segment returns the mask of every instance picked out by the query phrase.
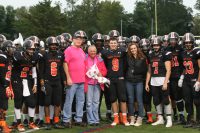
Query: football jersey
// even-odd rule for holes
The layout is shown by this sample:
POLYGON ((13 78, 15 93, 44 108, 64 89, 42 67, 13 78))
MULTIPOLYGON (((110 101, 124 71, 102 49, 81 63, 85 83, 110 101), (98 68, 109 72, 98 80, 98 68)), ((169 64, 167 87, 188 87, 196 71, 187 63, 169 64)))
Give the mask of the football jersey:
POLYGON ((13 56, 13 65, 11 77, 13 79, 15 79, 20 77, 22 79, 28 79, 33 78, 29 75, 31 75, 32 67, 36 67, 36 65, 39 59, 39 57, 37 53, 34 53, 32 57, 29 59, 25 57, 25 53, 23 51, 21 52, 16 51, 13 56))
POLYGON ((105 64, 108 71, 107 76, 108 78, 112 79, 116 79, 120 77, 124 77, 125 68, 126 56, 126 50, 122 48, 118 48, 117 50, 108 50, 110 49, 106 50, 107 49, 102 50, 101 54, 103 59, 104 59, 105 64))
POLYGON ((183 63, 184 68, 185 72, 184 74, 186 79, 197 79, 198 77, 199 72, 198 59, 200 59, 200 49, 196 48, 191 51, 192 52, 183 51, 182 55, 183 63))
POLYGON ((60 52, 52 53, 48 51, 47 51, 40 60, 39 63, 39 69, 40 77, 41 79, 50 80, 58 80, 62 79, 64 80, 63 76, 64 76, 63 64, 64 58, 63 54, 60 52))
POLYGON ((11 74, 12 66, 12 62, 10 58, 3 52, 0 52, 0 86, 5 88, 9 86, 11 74))
POLYGON ((169 46, 171 47, 168 47, 168 51, 172 52, 171 68, 171 78, 179 78, 181 75, 183 71, 182 61, 181 54, 183 51, 183 49, 179 46, 173 47, 169 46))
POLYGON ((171 52, 167 51, 161 51, 157 52, 151 51, 153 52, 149 53, 149 57, 151 69, 151 76, 154 77, 164 77, 166 76, 166 72, 165 63, 167 61, 171 61, 172 57, 171 52))

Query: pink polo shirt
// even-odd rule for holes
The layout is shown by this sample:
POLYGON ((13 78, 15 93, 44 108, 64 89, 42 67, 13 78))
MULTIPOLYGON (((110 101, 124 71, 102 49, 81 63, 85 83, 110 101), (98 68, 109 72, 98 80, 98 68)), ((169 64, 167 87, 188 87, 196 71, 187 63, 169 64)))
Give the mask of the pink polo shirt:
POLYGON ((80 48, 74 47, 75 46, 71 46, 69 47, 64 51, 65 61, 68 65, 68 70, 73 83, 81 83, 85 82, 85 65, 84 61, 85 59, 85 55, 84 51, 80 48))

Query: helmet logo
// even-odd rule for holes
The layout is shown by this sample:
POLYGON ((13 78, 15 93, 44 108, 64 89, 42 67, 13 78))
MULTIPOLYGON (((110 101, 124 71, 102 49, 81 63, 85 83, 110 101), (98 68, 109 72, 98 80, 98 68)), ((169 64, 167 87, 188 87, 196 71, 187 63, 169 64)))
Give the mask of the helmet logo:
POLYGON ((114 32, 114 36, 117 36, 117 34, 116 30, 112 31, 114 32))
POLYGON ((52 43, 56 43, 56 40, 53 36, 52 41, 52 43))
POLYGON ((171 38, 175 38, 175 33, 173 31, 172 34, 171 38))
POLYGON ((158 44, 158 40, 156 38, 154 44, 158 44))
POLYGON ((146 45, 146 43, 145 39, 141 40, 143 41, 143 45, 146 45))
POLYGON ((190 41, 189 34, 188 32, 186 35, 186 41, 190 41))
POLYGON ((83 36, 83 31, 80 31, 80 36, 83 37, 84 35, 83 36))
POLYGON ((101 39, 101 38, 100 34, 97 34, 97 39, 101 39))

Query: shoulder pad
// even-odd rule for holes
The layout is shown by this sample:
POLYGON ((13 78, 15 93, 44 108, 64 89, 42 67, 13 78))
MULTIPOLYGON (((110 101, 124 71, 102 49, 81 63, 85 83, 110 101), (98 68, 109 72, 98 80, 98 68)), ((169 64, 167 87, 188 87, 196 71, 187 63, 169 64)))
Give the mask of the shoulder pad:
POLYGON ((7 59, 7 56, 5 54, 1 53, 0 52, 0 57, 7 59))
POLYGON ((168 55, 172 53, 173 52, 167 51, 166 50, 165 55, 168 55))

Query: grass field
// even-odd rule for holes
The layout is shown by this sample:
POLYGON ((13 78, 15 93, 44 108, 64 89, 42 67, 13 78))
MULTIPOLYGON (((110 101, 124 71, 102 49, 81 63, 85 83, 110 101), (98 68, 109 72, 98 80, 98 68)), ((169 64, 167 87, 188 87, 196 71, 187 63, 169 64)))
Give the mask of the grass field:
MULTIPOLYGON (((174 126, 171 128, 165 128, 165 125, 155 126, 144 124, 142 126, 138 127, 131 126, 129 127, 125 127, 121 125, 114 127, 108 126, 111 124, 104 120, 102 121, 101 120, 101 125, 98 127, 90 127, 92 126, 84 127, 77 127, 73 126, 73 128, 69 129, 58 130, 52 129, 54 130, 48 130, 41 129, 37 131, 28 130, 25 132, 43 133, 67 133, 65 132, 72 133, 95 133, 99 132, 106 133, 143 133, 180 133, 199 133, 200 131, 197 129, 186 129, 181 127, 183 126, 174 126)), ((9 103, 9 109, 7 113, 7 120, 10 125, 13 120, 13 100, 10 100, 9 103)), ((105 105, 103 100, 101 111, 104 112, 105 112, 105 105)), ((104 117, 102 118, 104 119, 104 117)))

